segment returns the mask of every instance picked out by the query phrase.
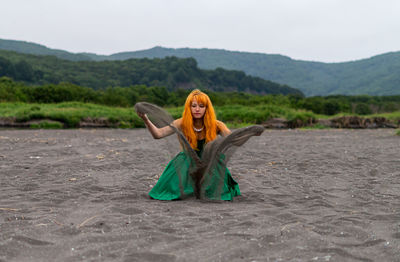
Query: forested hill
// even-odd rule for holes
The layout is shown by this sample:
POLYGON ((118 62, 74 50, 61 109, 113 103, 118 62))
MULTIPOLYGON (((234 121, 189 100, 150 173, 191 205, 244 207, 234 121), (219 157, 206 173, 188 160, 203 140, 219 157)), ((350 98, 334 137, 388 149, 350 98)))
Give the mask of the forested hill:
POLYGON ((45 46, 38 44, 29 42, 12 40, 8 40, 0 39, 0 50, 5 50, 14 51, 20 53, 38 55, 52 55, 64 59, 73 61, 88 60, 93 59, 83 54, 76 54, 61 50, 55 49, 51 49, 45 46))
POLYGON ((44 56, 24 54, 11 51, 0 50, 0 76, 7 76, 17 80, 32 84, 44 84, 66 82, 95 89, 103 89, 109 87, 126 87, 135 85, 158 86, 163 86, 171 90, 180 88, 185 89, 201 88, 216 91, 238 91, 256 94, 293 94, 303 96, 302 92, 285 85, 278 84, 258 77, 249 76, 241 71, 228 70, 220 68, 213 70, 198 69, 196 60, 192 58, 183 58, 171 57, 150 59, 146 58, 140 59, 130 59, 122 61, 71 61, 58 58, 54 56, 44 56))
MULTIPOLYGON (((72 60, 122 60, 134 58, 163 58, 168 56, 185 57, 193 57, 197 61, 199 68, 212 70, 219 67, 231 70, 238 70, 250 75, 259 77, 299 89, 308 96, 337 94, 354 95, 360 94, 379 95, 391 95, 400 94, 400 52, 387 53, 369 58, 350 62, 336 63, 326 63, 294 60, 286 56, 255 53, 239 52, 211 49, 199 49, 183 48, 175 49, 159 47, 146 50, 119 53, 108 56, 99 55, 88 53, 78 54, 66 53, 57 53, 61 50, 47 49, 49 54, 72 60)), ((37 48, 37 45, 18 41, 10 42, 5 46, 4 41, 10 40, 0 40, 0 49, 13 50, 19 52, 43 54, 44 48, 37 48), (14 48, 9 47, 14 45, 14 48)))
POLYGON ((337 63, 326 63, 295 60, 285 56, 256 53, 237 52, 211 49, 192 49, 188 48, 174 49, 168 48, 156 47, 151 49, 141 51, 120 53, 109 56, 108 59, 116 59, 120 60, 129 58, 177 56, 178 57, 192 57, 196 59, 200 68, 211 69, 219 67, 236 70, 241 70, 250 75, 256 76, 293 87, 299 89, 308 96, 340 94, 349 95, 358 95, 362 94, 377 95, 391 95, 400 94, 400 52, 392 52, 366 59, 349 62, 337 63))

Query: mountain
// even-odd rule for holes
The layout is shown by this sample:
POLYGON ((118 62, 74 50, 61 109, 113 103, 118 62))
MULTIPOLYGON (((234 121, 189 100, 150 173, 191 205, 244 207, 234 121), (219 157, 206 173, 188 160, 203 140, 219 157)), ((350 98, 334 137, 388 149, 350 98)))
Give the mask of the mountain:
POLYGON ((243 71, 247 74, 260 77, 275 82, 288 85, 299 89, 307 96, 343 94, 344 95, 359 95, 363 94, 374 95, 391 95, 400 94, 400 52, 392 52, 366 59, 356 61, 339 63, 328 63, 294 60, 286 56, 255 53, 238 52, 212 49, 196 49, 184 48, 176 49, 156 47, 151 49, 141 51, 117 53, 110 56, 106 59, 113 59, 120 60, 132 58, 155 57, 159 58, 168 56, 185 57, 192 57, 196 59, 200 68, 209 69, 214 69, 220 67, 232 70, 239 70, 243 71))
POLYGON ((66 51, 55 49, 51 49, 39 44, 29 42, 13 40, 6 40, 0 39, 0 50, 5 50, 14 51, 20 53, 39 55, 52 55, 64 59, 74 61, 91 60, 90 57, 83 54, 74 54, 66 51))
MULTIPOLYGON (((14 51, 26 53, 38 50, 42 52, 37 54, 42 54, 47 50, 49 55, 55 55, 62 58, 76 61, 85 60, 103 61, 108 60, 125 60, 135 58, 161 58, 172 56, 183 58, 193 57, 197 62, 199 68, 212 70, 218 68, 243 71, 247 74, 299 89, 307 96, 343 94, 344 95, 358 95, 362 94, 375 95, 396 95, 400 93, 400 52, 391 52, 365 59, 348 62, 336 63, 327 63, 297 60, 292 59, 286 56, 257 53, 240 52, 214 49, 170 48, 156 47, 140 51, 116 53, 108 56, 85 53, 74 54, 59 50, 38 48, 42 46, 24 42, 24 46, 18 41, 13 41, 15 45, 19 44, 20 48, 14 51), (21 47, 25 47, 26 51, 21 47)), ((0 40, 0 49, 12 50, 5 48, 2 42, 11 40, 0 40)))
POLYGON ((220 68, 213 70, 199 69, 195 58, 182 58, 172 57, 148 59, 149 58, 107 61, 71 61, 51 56, 24 54, 11 51, 0 50, 0 76, 6 76, 18 81, 23 81, 28 84, 42 85, 47 84, 55 84, 66 82, 95 89, 105 89, 109 87, 127 87, 135 85, 158 86, 166 87, 170 90, 199 88, 217 91, 234 91, 258 94, 290 94, 303 96, 302 92, 296 89, 257 77, 247 75, 241 71, 228 70, 220 68))

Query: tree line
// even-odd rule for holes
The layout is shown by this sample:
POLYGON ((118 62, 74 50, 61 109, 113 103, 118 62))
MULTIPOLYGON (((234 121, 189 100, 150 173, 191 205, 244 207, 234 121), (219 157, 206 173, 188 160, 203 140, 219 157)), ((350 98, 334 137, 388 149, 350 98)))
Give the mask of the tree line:
MULTIPOLYGON (((174 107, 184 105, 187 96, 191 90, 185 89, 168 90, 166 87, 139 85, 135 85, 127 87, 110 87, 98 90, 69 83, 50 84, 30 86, 24 83, 15 81, 8 77, 0 77, 0 102, 48 103, 56 103, 72 101, 122 107, 132 107, 136 102, 145 101, 156 104, 163 107, 174 107)), ((334 115, 340 113, 346 113, 364 115, 379 113, 388 113, 400 110, 400 96, 348 96, 340 95, 321 97, 304 97, 297 94, 283 95, 279 94, 271 95, 258 95, 241 92, 220 92, 204 90, 210 97, 214 105, 218 106, 231 105, 243 105, 247 106, 266 105, 276 105, 283 106, 295 109, 302 109, 311 111, 317 114, 328 115, 334 115)))
POLYGON ((303 95, 301 91, 293 88, 256 77, 250 76, 241 71, 229 70, 218 68, 214 70, 203 70, 198 68, 196 60, 192 58, 183 58, 171 57, 150 59, 146 58, 140 59, 132 59, 121 61, 71 61, 60 59, 54 56, 38 56, 0 50, 0 76, 6 76, 18 81, 23 81, 27 84, 33 85, 56 84, 67 82, 80 86, 89 87, 96 90, 112 87, 125 87, 137 85, 156 86, 165 86, 168 90, 198 88, 219 91, 230 91, 247 92, 257 94, 294 94, 303 95))

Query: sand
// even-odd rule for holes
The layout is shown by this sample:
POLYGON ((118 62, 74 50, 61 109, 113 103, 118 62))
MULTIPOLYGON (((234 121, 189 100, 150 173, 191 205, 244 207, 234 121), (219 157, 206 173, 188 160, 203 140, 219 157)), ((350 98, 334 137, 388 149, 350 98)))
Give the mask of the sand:
POLYGON ((392 129, 365 130, 267 130, 259 137, 254 137, 233 156, 228 166, 240 187, 242 194, 231 202, 198 200, 191 198, 181 201, 160 201, 149 199, 147 193, 156 182, 163 169, 179 149, 174 136, 161 140, 153 140, 146 130, 88 129, 66 130, 4 130, 0 131, 0 261, 219 261, 400 261, 400 139, 392 129))

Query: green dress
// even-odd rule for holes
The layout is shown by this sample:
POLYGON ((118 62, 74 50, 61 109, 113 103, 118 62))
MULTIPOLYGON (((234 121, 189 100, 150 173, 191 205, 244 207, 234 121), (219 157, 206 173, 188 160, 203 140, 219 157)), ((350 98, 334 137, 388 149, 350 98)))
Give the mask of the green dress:
MULTIPOLYGON (((194 195, 193 184, 194 184, 192 179, 189 175, 189 169, 191 161, 190 157, 183 152, 181 152, 171 160, 160 177, 157 183, 149 193, 149 196, 154 199, 163 200, 173 200, 182 199, 194 195)), ((240 195, 239 185, 232 177, 230 172, 223 161, 225 155, 221 155, 219 160, 209 173, 209 178, 205 184, 204 192, 204 196, 209 199, 218 200, 231 200, 236 196, 240 195), (222 185, 221 178, 225 179, 224 180, 222 185)), ((200 158, 203 151, 205 140, 198 140, 198 150, 196 152, 200 158)))

